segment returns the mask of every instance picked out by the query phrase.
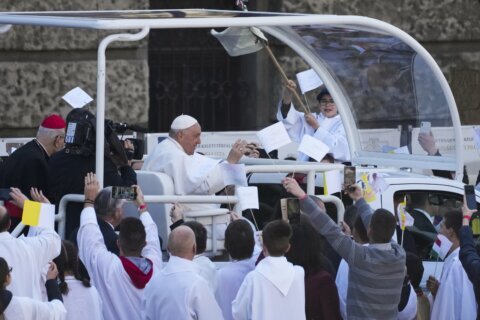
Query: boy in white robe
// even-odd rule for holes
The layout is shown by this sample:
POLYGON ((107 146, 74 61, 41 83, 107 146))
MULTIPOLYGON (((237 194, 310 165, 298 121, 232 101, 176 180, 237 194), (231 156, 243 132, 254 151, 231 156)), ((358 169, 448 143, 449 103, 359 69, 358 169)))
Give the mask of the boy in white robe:
POLYGON ((139 209, 140 219, 130 217, 123 220, 120 225, 120 231, 117 243, 120 250, 120 257, 108 251, 105 245, 102 234, 99 228, 93 204, 99 188, 97 179, 94 174, 88 173, 85 179, 85 203, 81 216, 80 227, 77 238, 79 247, 79 255, 103 301, 103 313, 105 319, 140 319, 141 299, 144 288, 153 275, 161 269, 162 263, 160 246, 157 227, 147 210, 141 189, 135 185, 137 195, 135 202, 139 209))
POLYGON ((212 292, 205 281, 197 272, 195 264, 192 261, 196 251, 195 236, 192 230, 186 226, 179 226, 171 232, 169 238, 168 249, 170 253, 170 259, 165 268, 152 279, 145 289, 142 301, 142 319, 205 319, 212 320, 223 319, 220 308, 216 302, 212 292))
POLYGON ((246 276, 232 304, 232 310, 233 318, 238 320, 247 319, 256 320, 293 319, 300 320, 305 319, 305 298, 304 271, 302 267, 293 265, 283 256, 290 248, 289 241, 292 235, 292 230, 289 224, 282 220, 276 220, 266 225, 262 233, 264 259, 260 261, 256 268, 246 276))
POLYGON ((44 281, 41 274, 46 265, 60 254, 61 240, 58 234, 52 229, 36 227, 31 227, 29 234, 35 234, 35 236, 27 237, 22 236, 18 238, 14 237, 8 232, 10 225, 10 217, 5 207, 0 206, 0 256, 7 260, 12 268, 12 275, 16 280, 9 285, 7 289, 12 292, 14 296, 31 298, 42 301, 42 291, 40 284, 44 281))
POLYGON ((431 319, 476 319, 477 313, 477 308, 473 286, 466 273, 459 259, 460 243, 458 235, 462 224, 462 212, 453 210, 446 213, 440 225, 440 233, 447 237, 453 243, 445 259, 440 280, 437 280, 434 276, 430 276, 427 282, 427 287, 431 293, 429 297, 431 308, 431 319))
MULTIPOLYGON (((317 112, 306 114, 295 109, 292 100, 292 92, 296 90, 296 83, 290 79, 283 90, 283 96, 278 108, 277 116, 277 120, 283 123, 292 141, 300 143, 304 135, 309 135, 323 142, 330 148, 329 152, 337 162, 351 161, 350 152, 343 123, 336 106, 329 92, 324 87, 317 97, 318 103, 318 108, 317 112)), ((308 161, 309 157, 300 152, 297 159, 303 161, 308 161)))

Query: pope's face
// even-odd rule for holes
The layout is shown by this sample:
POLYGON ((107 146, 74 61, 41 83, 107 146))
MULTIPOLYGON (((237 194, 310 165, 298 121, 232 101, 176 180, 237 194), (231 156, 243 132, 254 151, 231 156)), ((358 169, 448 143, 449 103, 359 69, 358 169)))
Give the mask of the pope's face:
POLYGON ((183 148, 188 155, 193 155, 195 151, 197 145, 201 143, 201 128, 200 126, 197 122, 196 124, 186 129, 185 129, 178 134, 178 138, 177 140, 178 142, 183 148))

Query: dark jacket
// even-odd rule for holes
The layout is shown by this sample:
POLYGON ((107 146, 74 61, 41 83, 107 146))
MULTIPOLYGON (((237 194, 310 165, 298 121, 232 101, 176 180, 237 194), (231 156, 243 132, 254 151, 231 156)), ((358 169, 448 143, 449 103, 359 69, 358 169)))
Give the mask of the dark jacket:
POLYGON ((480 302, 480 257, 475 248, 472 232, 469 226, 461 226, 459 234, 460 244, 460 248, 459 257, 463 267, 473 285, 476 299, 477 303, 477 319, 480 319, 480 308, 479 310, 480 302))
POLYGON ((14 152, 5 160, 3 172, 2 182, 1 184, 3 188, 18 187, 26 196, 30 196, 30 190, 32 187, 39 188, 45 195, 49 195, 48 184, 48 164, 49 156, 40 144, 34 139, 21 147, 14 152))
MULTIPOLYGON (((83 156, 68 154, 63 150, 51 156, 48 167, 49 176, 48 183, 50 190, 50 194, 55 205, 58 206, 62 197, 67 194, 84 194, 84 181, 85 177, 88 172, 95 172, 95 155, 87 156, 83 156)), ((137 183, 135 171, 129 166, 122 167, 118 170, 114 163, 109 157, 104 157, 104 186, 130 186, 137 183)), ((83 203, 69 203, 67 207, 66 238, 74 229, 79 226, 80 214, 83 208, 83 203)))

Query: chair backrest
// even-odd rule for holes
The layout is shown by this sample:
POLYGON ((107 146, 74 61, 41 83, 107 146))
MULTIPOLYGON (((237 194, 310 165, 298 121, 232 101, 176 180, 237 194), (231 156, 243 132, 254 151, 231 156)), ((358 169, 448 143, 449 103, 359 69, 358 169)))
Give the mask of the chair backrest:
MULTIPOLYGON (((157 172, 141 171, 136 171, 137 175, 137 183, 141 188, 144 195, 174 195, 174 187, 172 179, 166 174, 157 172)), ((157 225, 159 234, 162 239, 162 249, 166 250, 168 238, 170 231, 169 227, 171 223, 169 214, 172 206, 170 203, 150 203, 148 206, 148 210, 157 225)), ((137 209, 133 203, 127 203, 124 207, 124 215, 138 217, 137 209)))

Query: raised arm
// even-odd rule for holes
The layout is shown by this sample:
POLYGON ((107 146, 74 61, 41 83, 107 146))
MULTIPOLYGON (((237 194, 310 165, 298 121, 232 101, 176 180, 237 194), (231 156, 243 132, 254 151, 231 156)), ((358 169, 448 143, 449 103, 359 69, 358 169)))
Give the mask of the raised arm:
POLYGON ((146 235, 146 240, 147 244, 142 251, 142 256, 150 259, 159 270, 162 265, 162 254, 161 252, 157 226, 150 215, 147 209, 144 199, 143 192, 139 186, 135 185, 137 195, 135 200, 135 204, 136 204, 139 211, 139 217, 143 224, 145 229, 146 235))
POLYGON ((282 182, 286 190, 293 195, 300 199, 300 204, 301 210, 310 216, 313 225, 318 232, 323 235, 340 256, 348 262, 346 263, 355 263, 356 260, 362 260, 365 247, 363 247, 356 243, 348 236, 343 233, 338 225, 301 189, 295 179, 289 178, 285 178, 282 182))
POLYGON ((469 224, 472 214, 477 211, 468 209, 465 200, 462 208, 463 218, 463 225, 460 229, 459 235, 460 243, 460 250, 459 257, 463 267, 465 270, 470 280, 474 285, 474 286, 478 286, 480 279, 480 257, 477 252, 475 248, 473 236, 469 224))

